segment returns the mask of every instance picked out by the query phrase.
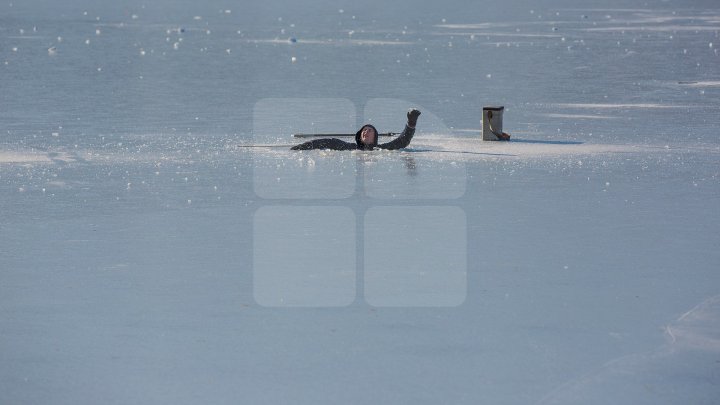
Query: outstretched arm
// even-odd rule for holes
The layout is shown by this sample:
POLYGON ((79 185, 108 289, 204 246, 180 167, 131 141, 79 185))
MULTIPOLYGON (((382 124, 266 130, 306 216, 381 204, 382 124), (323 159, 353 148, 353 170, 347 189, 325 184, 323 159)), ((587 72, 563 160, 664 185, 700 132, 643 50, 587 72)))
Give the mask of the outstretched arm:
POLYGON ((410 143, 415 132, 415 127, 417 122, 418 116, 422 113, 416 109, 411 109, 407 114, 408 120, 406 125, 404 129, 399 137, 387 143, 382 144, 377 147, 383 149, 392 150, 401 149, 407 147, 410 143))
POLYGON ((357 148, 355 144, 345 142, 339 139, 333 138, 323 139, 312 140, 292 147, 291 150, 302 150, 321 149, 344 150, 353 150, 357 148))
POLYGON ((415 132, 415 128, 411 128, 407 124, 404 129, 400 135, 395 139, 389 142, 376 146, 381 149, 392 150, 401 149, 407 147, 410 143, 415 132))

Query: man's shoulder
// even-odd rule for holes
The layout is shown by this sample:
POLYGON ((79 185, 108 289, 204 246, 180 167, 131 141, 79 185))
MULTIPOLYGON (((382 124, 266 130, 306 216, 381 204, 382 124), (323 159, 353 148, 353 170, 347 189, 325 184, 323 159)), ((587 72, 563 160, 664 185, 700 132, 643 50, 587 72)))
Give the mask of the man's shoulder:
POLYGON ((347 142, 340 139, 334 138, 330 138, 326 139, 317 140, 323 144, 325 149, 346 150, 352 150, 357 149, 357 145, 354 143, 347 142))
POLYGON ((296 146, 291 149, 296 150, 303 150, 320 149, 343 150, 352 150, 357 149, 357 145, 355 143, 351 143, 335 138, 326 138, 309 141, 304 143, 296 146))

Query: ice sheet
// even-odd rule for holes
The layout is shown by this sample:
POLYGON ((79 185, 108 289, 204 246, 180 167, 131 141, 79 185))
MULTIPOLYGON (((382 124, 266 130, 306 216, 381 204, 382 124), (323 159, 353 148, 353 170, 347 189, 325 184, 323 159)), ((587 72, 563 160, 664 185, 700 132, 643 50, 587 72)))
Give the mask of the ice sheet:
POLYGON ((469 403, 713 403, 720 396, 717 365, 720 222, 718 24, 720 13, 714 1, 643 3, 555 0, 544 2, 259 2, 242 5, 187 1, 117 2, 31 0, 0 4, 0 403, 67 404, 90 403, 469 403), (422 109, 415 138, 405 151, 289 151, 295 132, 354 132, 367 121, 383 131, 401 132, 410 106, 422 109), (510 142, 480 141, 482 106, 505 105, 503 130, 513 135, 510 142))

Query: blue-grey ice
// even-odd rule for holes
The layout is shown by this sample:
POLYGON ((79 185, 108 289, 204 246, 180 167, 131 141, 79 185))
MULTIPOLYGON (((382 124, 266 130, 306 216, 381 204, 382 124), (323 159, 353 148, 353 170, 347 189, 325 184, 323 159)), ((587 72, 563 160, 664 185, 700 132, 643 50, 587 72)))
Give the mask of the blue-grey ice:
POLYGON ((0 4, 0 404, 195 404, 200 403, 407 404, 714 404, 720 396, 720 56, 720 8, 715 0, 661 1, 399 1, 229 2, 152 1, 30 0, 0 4), (369 122, 381 132, 401 132, 411 107, 422 110, 412 143, 402 151, 291 151, 295 133, 350 133, 369 122), (509 142, 481 141, 483 106, 505 106, 502 130, 513 135, 509 142))

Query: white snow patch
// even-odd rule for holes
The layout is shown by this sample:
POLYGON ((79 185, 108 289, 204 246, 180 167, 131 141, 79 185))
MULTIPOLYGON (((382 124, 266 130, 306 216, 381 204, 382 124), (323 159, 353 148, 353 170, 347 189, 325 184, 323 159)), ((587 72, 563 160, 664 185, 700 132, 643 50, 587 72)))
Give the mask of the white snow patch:
POLYGON ((456 158, 466 160, 476 160, 483 157, 501 157, 518 159, 581 155, 587 155, 611 153, 622 153, 648 151, 646 147, 638 145, 594 144, 569 140, 565 141, 527 139, 517 138, 512 139, 508 142, 494 141, 483 141, 479 138, 454 138, 414 139, 408 150, 419 152, 425 152, 438 159, 447 159, 449 154, 458 154, 456 158))
POLYGON ((355 39, 327 39, 323 40, 311 39, 299 39, 295 42, 288 41, 288 39, 273 38, 275 39, 250 39, 244 40, 248 43, 259 44, 287 44, 296 45, 301 44, 324 45, 346 46, 347 45, 411 45, 413 42, 401 41, 371 40, 369 39, 365 40, 355 39))
POLYGON ((46 154, 40 152, 32 151, 0 151, 0 164, 9 163, 47 163, 52 161, 46 154))
POLYGON ((689 31, 693 32, 698 31, 718 31, 718 26, 682 25, 650 26, 645 25, 643 26, 621 26, 588 28, 582 29, 583 31, 602 32, 626 32, 630 31, 635 32, 639 31, 652 32, 668 32, 689 31))
POLYGON ((680 105, 649 103, 555 103, 549 105, 561 108, 597 109, 623 109, 627 108, 648 109, 669 109, 692 108, 692 105, 680 105))
POLYGON ((582 119, 617 119, 618 117, 603 115, 576 114, 566 114, 550 113, 545 114, 541 114, 542 116, 554 118, 582 119))
POLYGON ((720 80, 716 80, 718 81, 695 81, 679 82, 678 84, 690 87, 716 87, 720 86, 720 80))

